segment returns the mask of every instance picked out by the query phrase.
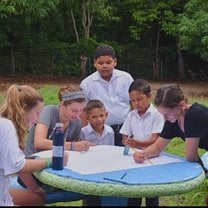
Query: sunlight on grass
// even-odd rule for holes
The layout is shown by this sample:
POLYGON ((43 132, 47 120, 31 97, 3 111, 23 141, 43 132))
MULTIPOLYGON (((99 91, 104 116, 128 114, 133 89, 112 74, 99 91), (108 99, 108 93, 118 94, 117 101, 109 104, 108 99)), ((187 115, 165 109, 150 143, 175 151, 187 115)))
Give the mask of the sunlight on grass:
POLYGON ((4 94, 0 92, 0 104, 3 102, 4 98, 4 94))
POLYGON ((67 206, 72 207, 77 206, 78 207, 83 206, 83 202, 81 199, 80 201, 68 202, 61 202, 49 204, 45 205, 48 206, 67 206))
POLYGON ((189 98, 189 101, 187 102, 192 103, 197 102, 203 105, 208 106, 208 100, 204 98, 189 98))
MULTIPOLYGON (((177 195, 171 196, 163 196, 159 198, 160 200, 160 206, 205 206, 205 201, 204 203, 206 192, 207 194, 207 189, 208 185, 206 179, 205 182, 198 187, 194 190, 188 193, 184 194, 177 195)), ((185 155, 185 144, 183 140, 179 138, 175 138, 171 140, 171 141, 168 145, 165 150, 166 152, 184 157, 185 155)), ((200 149, 199 148, 199 152, 200 156, 207 151, 200 149)), ((207 101, 206 104, 208 104, 207 101)))
POLYGON ((42 87, 37 91, 43 96, 45 105, 52 104, 59 104, 58 95, 58 93, 59 87, 55 85, 46 85, 42 87))

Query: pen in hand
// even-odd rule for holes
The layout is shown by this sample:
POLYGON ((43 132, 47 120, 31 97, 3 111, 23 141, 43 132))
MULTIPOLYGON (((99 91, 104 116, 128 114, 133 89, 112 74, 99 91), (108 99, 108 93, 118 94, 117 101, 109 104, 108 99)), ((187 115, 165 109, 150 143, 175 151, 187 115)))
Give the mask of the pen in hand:
MULTIPOLYGON (((147 158, 144 159, 147 160, 149 163, 154 164, 152 161, 147 158)), ((135 152, 139 152, 135 149, 137 148, 133 148, 131 149, 135 152)))
MULTIPOLYGON (((127 143, 126 143, 123 151, 123 155, 128 155, 130 148, 127 143)), ((133 135, 129 136, 128 136, 126 140, 126 142, 130 139, 131 137, 132 139, 133 135)))

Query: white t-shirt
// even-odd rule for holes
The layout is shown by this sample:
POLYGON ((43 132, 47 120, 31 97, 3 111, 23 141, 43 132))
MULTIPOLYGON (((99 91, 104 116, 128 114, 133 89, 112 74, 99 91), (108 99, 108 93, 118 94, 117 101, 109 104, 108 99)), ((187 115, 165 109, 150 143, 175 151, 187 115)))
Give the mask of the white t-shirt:
POLYGON ((11 175, 16 173, 21 170, 24 166, 26 161, 24 153, 23 153, 19 147, 19 144, 17 135, 15 127, 11 120, 4 118, 0 118, 0 206, 9 206, 13 205, 13 202, 11 196, 9 195, 10 181, 10 177, 11 175))
POLYGON ((150 105, 150 106, 145 113, 141 116, 138 114, 138 110, 136 109, 135 109, 130 112, 129 113, 123 125, 120 130, 120 133, 124 135, 128 135, 129 136, 134 135, 134 139, 138 139, 140 141, 145 141, 145 140, 150 138, 153 133, 159 133, 162 131, 164 124, 164 120, 163 115, 159 113, 157 109, 151 104, 150 105))
POLYGON ((129 95, 128 90, 130 85, 133 81, 133 80, 132 76, 128 73, 124 71, 113 69, 113 71, 111 79, 109 82, 104 80, 101 76, 97 71, 87 77, 83 80, 82 81, 80 85, 83 90, 84 93, 87 100, 95 99, 99 99, 103 102, 108 113, 108 116, 106 122, 107 125, 123 124, 124 121, 127 116, 127 115, 130 110, 129 99, 129 95))

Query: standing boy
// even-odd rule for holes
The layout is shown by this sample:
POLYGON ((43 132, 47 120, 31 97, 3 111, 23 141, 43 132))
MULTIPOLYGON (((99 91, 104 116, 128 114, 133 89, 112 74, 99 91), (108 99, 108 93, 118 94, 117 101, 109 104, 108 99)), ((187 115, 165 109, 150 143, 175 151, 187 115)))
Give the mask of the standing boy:
POLYGON ((107 116, 106 124, 110 125, 113 129, 115 134, 115 145, 119 146, 123 146, 122 141, 122 136, 119 132, 120 129, 130 109, 128 93, 128 89, 133 80, 132 76, 127 72, 116 69, 115 68, 117 64, 117 60, 116 55, 114 50, 111 46, 107 45, 101 45, 96 48, 94 56, 94 65, 97 71, 87 77, 82 81, 80 85, 84 93, 87 100, 96 99, 101 100, 104 104, 108 113, 108 118, 107 116))
MULTIPOLYGON (((133 148, 145 148, 156 141, 159 136, 159 134, 162 130, 164 123, 163 117, 153 105, 151 102, 151 91, 149 83, 145 80, 141 79, 137 79, 133 81, 129 88, 129 96, 132 108, 132 111, 128 115, 120 131, 123 136, 123 144, 129 146, 133 148), (133 134, 133 138, 129 138, 132 136, 133 134)), ((158 206, 159 202, 158 197, 153 198, 146 198, 146 206, 158 206)), ((128 202, 129 207, 130 206, 141 204, 141 199, 134 199, 130 198, 128 202)))

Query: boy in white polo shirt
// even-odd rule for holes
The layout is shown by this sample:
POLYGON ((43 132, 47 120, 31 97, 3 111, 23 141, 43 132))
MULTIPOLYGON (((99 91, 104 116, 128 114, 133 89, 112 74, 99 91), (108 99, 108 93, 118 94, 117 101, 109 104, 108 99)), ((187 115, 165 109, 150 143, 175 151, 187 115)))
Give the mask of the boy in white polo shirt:
POLYGON ((108 114, 102 101, 96 99, 92 100, 89 100, 84 110, 86 114, 87 119, 89 122, 87 126, 81 128, 81 138, 90 141, 91 144, 96 145, 114 145, 114 132, 112 128, 109 125, 105 124, 108 114))
MULTIPOLYGON (((82 127, 81 132, 81 138, 86 140, 90 142, 90 144, 97 145, 114 145, 114 132, 112 128, 108 125, 106 124, 106 120, 108 116, 108 113, 105 108, 104 104, 101 100, 95 99, 88 101, 85 108, 84 109, 88 123, 88 125, 84 127, 82 127)), ((127 199, 123 197, 106 197, 102 196, 102 197, 97 196, 93 198, 90 201, 94 201, 93 206, 95 205, 100 206, 109 206, 109 204, 112 206, 120 206, 124 203, 127 203, 127 199)), ((88 206, 91 205, 90 202, 88 202, 88 206)), ((91 196, 89 196, 88 199, 89 200, 91 196)))
MULTIPOLYGON (((133 148, 144 148, 150 145, 155 142, 163 128, 164 122, 163 116, 158 111, 151 102, 151 91, 149 83, 145 80, 141 79, 135 79, 131 84, 129 88, 129 95, 132 111, 128 115, 120 131, 122 135, 122 140, 123 144, 133 148)), ((153 198, 146 198, 146 206, 158 206, 159 202, 158 197, 153 198)), ((137 202, 137 205, 141 204, 141 199, 134 199, 130 198, 128 202, 128 206, 135 205, 137 202)))

